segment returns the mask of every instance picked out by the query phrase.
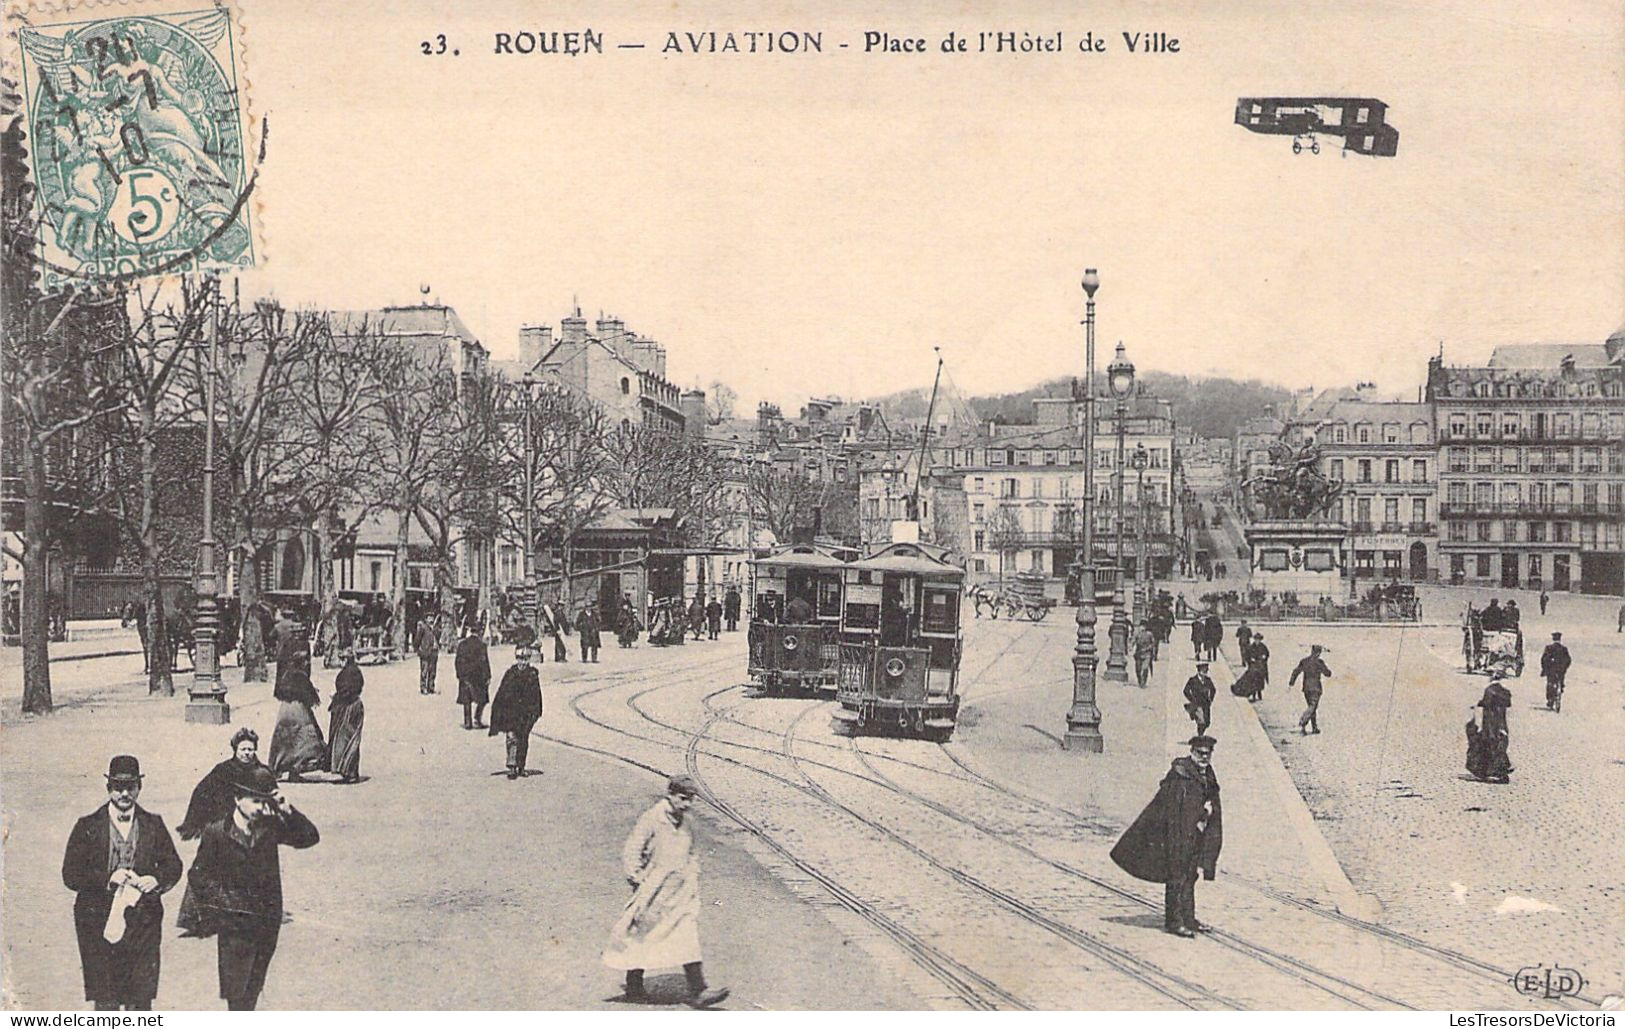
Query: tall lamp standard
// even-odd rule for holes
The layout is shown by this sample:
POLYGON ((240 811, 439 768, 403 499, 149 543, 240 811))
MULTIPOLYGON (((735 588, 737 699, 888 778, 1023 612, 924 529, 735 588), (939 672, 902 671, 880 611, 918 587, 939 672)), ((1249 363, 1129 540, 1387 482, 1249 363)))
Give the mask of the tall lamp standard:
POLYGON ((1136 583, 1134 602, 1134 620, 1143 624, 1150 601, 1150 576, 1147 552, 1147 534, 1149 510, 1145 497, 1145 472, 1149 463, 1148 453, 1143 443, 1137 443, 1130 464, 1137 474, 1137 488, 1136 492, 1138 516, 1136 583))
POLYGON ((1120 340, 1113 360, 1107 370, 1109 386, 1116 401, 1116 422, 1117 442, 1115 467, 1116 487, 1116 584, 1114 589, 1112 623, 1109 631, 1110 647, 1105 674, 1106 680, 1126 683, 1128 679, 1127 654, 1129 629, 1125 608, 1123 552, 1124 521, 1123 514, 1123 498, 1126 475, 1124 455, 1127 411, 1127 400, 1133 388, 1135 368, 1127 359, 1124 345, 1120 340))
POLYGON ((220 328, 218 281, 210 283, 214 294, 213 317, 208 345, 208 366, 205 384, 205 450, 202 487, 202 534, 196 585, 196 610, 194 630, 194 672, 185 713, 185 722, 218 725, 230 722, 230 711, 220 673, 218 646, 219 619, 217 594, 219 586, 216 568, 216 542, 213 531, 214 466, 217 362, 216 358, 220 328))
POLYGON ((522 556, 524 579, 529 600, 529 609, 526 613, 529 626, 539 634, 540 597, 534 548, 535 537, 534 528, 535 457, 532 436, 532 411, 535 381, 531 372, 527 370, 521 378, 524 392, 523 423, 523 445, 525 457, 525 477, 524 540, 522 556))
POLYGON ((1066 716, 1067 727, 1063 740, 1063 749, 1103 753, 1104 740, 1100 729, 1101 717, 1095 695, 1098 659, 1095 639, 1096 611, 1092 521, 1095 507, 1093 484, 1095 418, 1094 401, 1094 295, 1100 285, 1096 268, 1085 269, 1081 285, 1086 295, 1086 377, 1084 423, 1084 451, 1085 455, 1082 547, 1073 564, 1078 577, 1078 605, 1076 617, 1076 641, 1073 659, 1073 702, 1066 716))

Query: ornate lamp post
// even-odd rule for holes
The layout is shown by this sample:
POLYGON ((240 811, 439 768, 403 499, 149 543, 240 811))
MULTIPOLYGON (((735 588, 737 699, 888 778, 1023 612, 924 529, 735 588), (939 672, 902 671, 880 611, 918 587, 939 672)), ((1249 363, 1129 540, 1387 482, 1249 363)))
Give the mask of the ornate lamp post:
MULTIPOLYGON (((186 722, 219 725, 230 722, 230 709, 221 677, 217 644, 219 624, 217 592, 219 588, 216 566, 216 542, 213 532, 214 457, 216 407, 215 400, 217 369, 216 353, 219 333, 219 295, 217 282, 212 284, 214 291, 213 322, 208 344, 208 368, 205 386, 205 453, 202 486, 202 535, 196 585, 196 611, 194 629, 194 673, 185 714, 186 722)), ((252 617, 252 612, 243 611, 243 617, 252 617)))
POLYGON ((1127 682, 1128 621, 1125 609, 1123 551, 1124 522, 1123 513, 1123 496, 1126 480, 1124 455, 1127 409, 1127 400, 1133 388, 1135 368, 1127 359, 1124 346, 1120 340, 1113 361, 1107 368, 1109 386, 1116 401, 1117 442, 1115 467, 1116 491, 1116 585, 1114 590, 1112 622, 1109 632, 1110 646, 1105 677, 1108 681, 1127 682))
POLYGON ((1149 511, 1145 496, 1145 472, 1149 463, 1148 453, 1143 443, 1137 443, 1130 464, 1137 474, 1137 504, 1139 511, 1137 542, 1137 570, 1134 603, 1134 615, 1137 622, 1143 622, 1150 603, 1150 575, 1147 550, 1147 536, 1149 511))
POLYGON ((1073 659, 1073 702, 1066 716, 1067 727, 1063 742, 1063 749, 1102 753, 1104 742, 1100 728, 1101 713, 1095 701, 1095 680, 1098 661, 1095 639, 1096 612, 1092 522, 1094 510, 1093 482, 1095 417, 1094 404, 1094 295, 1100 284, 1096 270, 1088 268, 1080 284, 1086 295, 1086 358, 1087 370, 1084 417, 1084 451, 1085 455, 1082 547, 1073 565, 1078 577, 1078 604, 1076 618, 1076 642, 1073 659))

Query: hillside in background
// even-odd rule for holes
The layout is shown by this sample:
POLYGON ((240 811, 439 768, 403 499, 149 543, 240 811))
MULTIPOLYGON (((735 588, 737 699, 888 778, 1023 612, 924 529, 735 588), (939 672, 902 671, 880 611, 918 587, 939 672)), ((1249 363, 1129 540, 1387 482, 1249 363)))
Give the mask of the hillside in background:
MULTIPOLYGON (((1230 437, 1244 421, 1262 414, 1266 405, 1274 405, 1277 411, 1292 397, 1288 389, 1255 380, 1242 381, 1226 378, 1195 378, 1148 370, 1139 379, 1148 393, 1173 401, 1176 421, 1182 426, 1194 426, 1200 436, 1230 437)), ((1060 377, 1020 392, 967 397, 969 403, 980 419, 997 417, 1007 424, 1031 422, 1034 398, 1068 396, 1072 380, 1060 377)), ((920 418, 926 414, 929 390, 912 390, 874 399, 888 416, 920 418)))

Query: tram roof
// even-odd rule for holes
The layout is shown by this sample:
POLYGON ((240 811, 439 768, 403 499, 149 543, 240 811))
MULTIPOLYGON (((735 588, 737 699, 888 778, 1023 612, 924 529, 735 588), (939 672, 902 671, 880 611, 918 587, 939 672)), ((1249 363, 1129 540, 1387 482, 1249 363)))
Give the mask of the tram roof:
POLYGON ((845 567, 848 563, 835 556, 812 545, 800 544, 752 561, 753 565, 763 567, 780 567, 830 570, 845 567))
POLYGON ((965 573, 961 568, 933 554, 922 545, 911 543, 893 543, 869 558, 852 563, 848 566, 855 569, 894 574, 917 575, 962 580, 965 573))

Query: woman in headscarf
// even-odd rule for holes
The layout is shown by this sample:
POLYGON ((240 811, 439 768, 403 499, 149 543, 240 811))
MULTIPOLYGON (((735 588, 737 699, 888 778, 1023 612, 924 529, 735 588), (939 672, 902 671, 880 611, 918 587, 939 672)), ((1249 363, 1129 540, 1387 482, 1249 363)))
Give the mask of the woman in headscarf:
POLYGON ((194 789, 184 819, 176 829, 182 840, 191 840, 200 836, 205 826, 230 815, 235 808, 232 777, 239 771, 236 766, 254 767, 260 764, 257 752, 259 737, 254 730, 245 727, 237 730, 230 739, 232 755, 219 763, 210 770, 194 789))
POLYGON ((1466 767, 1471 774, 1483 781, 1501 784, 1508 783, 1510 774, 1514 769, 1510 762, 1508 750, 1509 738, 1507 711, 1512 699, 1510 691, 1498 679, 1488 685, 1476 708, 1482 711, 1482 726, 1471 718, 1466 725, 1468 744, 1466 767))
POLYGON ((364 684, 364 678, 354 658, 353 651, 345 651, 345 662, 335 680, 335 692, 329 706, 330 714, 329 743, 329 770, 339 776, 342 782, 355 783, 361 778, 359 769, 364 711, 361 695, 364 684))
POLYGON ((279 672, 279 679, 272 695, 281 703, 270 749, 269 769, 279 778, 285 775, 289 781, 302 781, 303 773, 322 770, 326 766, 328 754, 313 708, 320 705, 319 696, 306 671, 294 670, 284 678, 279 672))

